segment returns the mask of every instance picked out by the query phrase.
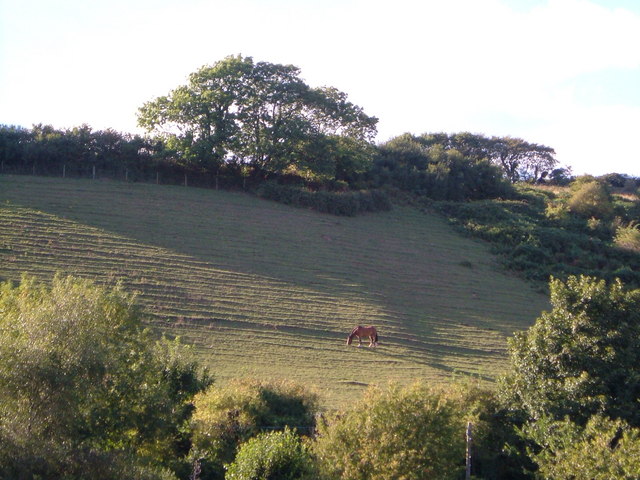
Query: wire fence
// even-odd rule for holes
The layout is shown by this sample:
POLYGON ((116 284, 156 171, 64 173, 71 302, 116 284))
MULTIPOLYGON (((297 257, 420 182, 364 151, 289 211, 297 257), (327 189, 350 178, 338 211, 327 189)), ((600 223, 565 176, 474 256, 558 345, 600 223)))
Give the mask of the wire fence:
POLYGON ((103 168, 97 165, 85 165, 81 166, 64 164, 55 166, 48 166, 35 163, 28 165, 8 165, 4 162, 0 162, 0 174, 9 175, 22 175, 58 178, 106 180, 164 185, 176 185, 218 189, 250 189, 259 183, 258 179, 226 174, 220 174, 190 170, 183 167, 164 164, 153 167, 143 166, 125 166, 117 168, 103 168))

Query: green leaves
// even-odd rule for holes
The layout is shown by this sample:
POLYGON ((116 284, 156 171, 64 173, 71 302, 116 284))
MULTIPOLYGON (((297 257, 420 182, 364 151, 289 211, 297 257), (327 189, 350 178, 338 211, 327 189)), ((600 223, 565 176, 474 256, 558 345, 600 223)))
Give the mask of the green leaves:
POLYGON ((194 165, 214 168, 230 158, 235 158, 260 170, 277 173, 299 169, 315 175, 324 175, 335 170, 335 161, 325 146, 327 136, 338 135, 369 142, 375 137, 377 119, 366 115, 361 109, 346 100, 346 95, 333 88, 311 89, 299 76, 301 71, 295 66, 261 62, 255 63, 251 57, 230 56, 210 66, 205 66, 190 75, 188 84, 177 88, 168 95, 147 103, 139 109, 139 125, 150 131, 173 137, 178 152, 194 165))
POLYGON ((328 478, 336 478, 357 480, 399 478, 408 479, 436 478, 440 479, 457 478, 459 461, 464 458, 464 438, 465 420, 461 406, 456 399, 419 384, 404 389, 394 386, 385 391, 370 388, 363 399, 342 415, 325 425, 320 425, 316 446, 316 453, 328 478))
POLYGON ((318 478, 315 463, 309 448, 305 445, 295 432, 286 428, 281 432, 262 433, 252 438, 240 446, 235 461, 229 465, 225 478, 231 480, 313 480, 318 478))
POLYGON ((619 280, 611 284, 589 277, 569 277, 566 283, 555 279, 550 282, 552 310, 543 314, 529 331, 516 335, 510 343, 511 371, 504 380, 502 391, 512 404, 525 410, 531 418, 536 419, 548 414, 559 419, 566 415, 582 424, 593 414, 602 413, 629 421, 633 425, 640 425, 640 409, 637 404, 640 397, 640 330, 639 291, 626 291, 619 280))
POLYGON ((601 416, 593 416, 583 428, 567 419, 560 421, 553 421, 548 418, 544 418, 534 424, 528 425, 524 430, 526 435, 537 442, 543 449, 531 455, 539 466, 539 473, 545 478, 557 480, 569 480, 577 478, 577 471, 581 478, 600 479, 636 479, 640 477, 640 464, 637 460, 640 456, 640 429, 631 427, 621 420, 611 420, 601 416))
MULTIPOLYGON (((198 395, 195 401, 197 409, 192 420, 193 438, 193 455, 207 459, 202 471, 206 474, 223 471, 223 465, 233 462, 239 445, 267 429, 290 427, 298 430, 304 434, 310 434, 315 422, 314 416, 318 408, 317 397, 297 384, 284 382, 272 383, 248 380, 236 380, 222 388, 210 389, 198 395)), ((239 471, 249 467, 235 467, 239 471)), ((287 444, 292 439, 284 439, 287 444)), ((240 476, 236 478, 254 478, 240 476)), ((266 439, 267 444, 272 440, 266 439)))
POLYGON ((134 298, 118 287, 108 289, 77 278, 56 276, 50 286, 40 285, 33 278, 24 277, 17 288, 5 282, 0 289, 0 437, 8 440, 0 446, 0 457, 5 456, 5 463, 0 462, 0 477, 4 467, 22 469, 54 478, 54 472, 77 469, 80 476, 90 476, 82 464, 71 466, 73 459, 91 452, 97 457, 107 457, 111 451, 127 452, 132 459, 144 457, 154 465, 167 464, 188 452, 177 449, 183 427, 191 412, 187 401, 209 383, 196 366, 182 355, 176 344, 156 343, 141 326, 140 313, 134 304, 134 298), (44 455, 43 464, 33 461, 44 455))

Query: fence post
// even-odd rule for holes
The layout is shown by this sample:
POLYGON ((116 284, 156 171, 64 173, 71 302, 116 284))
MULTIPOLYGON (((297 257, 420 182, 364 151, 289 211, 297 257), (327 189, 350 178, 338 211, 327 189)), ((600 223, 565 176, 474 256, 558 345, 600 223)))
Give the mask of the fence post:
POLYGON ((466 431, 466 467, 465 480, 470 480, 471 476, 471 459, 472 437, 472 423, 468 421, 466 431))
POLYGON ((185 172, 184 177, 184 186, 187 187, 188 185, 187 179, 187 175, 185 172))
POLYGON ((128 169, 125 169, 125 182, 128 182, 128 169))
POLYGON ((158 186, 159 182, 159 173, 157 170, 156 175, 156 183, 158 186))
POLYGON ((92 177, 94 181, 96 178, 96 167, 94 163, 92 171, 92 177))
POLYGON ((62 174, 63 173, 62 177, 65 178, 66 178, 66 164, 63 164, 63 170, 62 174))

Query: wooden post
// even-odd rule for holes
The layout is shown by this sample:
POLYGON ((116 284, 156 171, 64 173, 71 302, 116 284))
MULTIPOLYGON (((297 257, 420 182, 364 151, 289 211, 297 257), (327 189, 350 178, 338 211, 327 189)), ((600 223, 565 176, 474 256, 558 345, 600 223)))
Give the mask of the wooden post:
POLYGON ((468 421, 466 431, 466 467, 465 480, 470 480, 471 476, 471 459, 472 437, 472 423, 468 421))
POLYGON ((188 185, 187 179, 187 175, 185 172, 184 177, 184 186, 187 187, 188 185))
POLYGON ((94 181, 96 177, 96 167, 94 163, 92 171, 92 177, 94 181))
POLYGON ((125 182, 128 182, 128 169, 125 169, 125 182))
POLYGON ((156 184, 159 184, 159 173, 157 170, 156 175, 156 184))
POLYGON ((65 178, 66 178, 66 164, 63 164, 63 173, 62 177, 65 178))
POLYGON ((36 171, 36 166, 34 162, 32 170, 32 173, 35 177, 36 171))

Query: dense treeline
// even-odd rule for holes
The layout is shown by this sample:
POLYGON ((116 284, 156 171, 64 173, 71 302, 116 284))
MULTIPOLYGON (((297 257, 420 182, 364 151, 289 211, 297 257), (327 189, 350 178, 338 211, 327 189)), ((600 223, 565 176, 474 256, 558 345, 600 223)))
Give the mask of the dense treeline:
POLYGON ((555 152, 552 148, 526 142, 521 139, 506 137, 488 137, 477 134, 466 133, 450 134, 442 133, 415 135, 406 133, 393 139, 380 146, 380 155, 373 170, 374 174, 400 188, 433 199, 464 200, 502 197, 510 193, 507 183, 522 181, 534 182, 546 179, 556 181, 565 170, 556 168, 555 152))
POLYGON ((516 334, 509 344, 510 366, 494 390, 482 388, 467 380, 456 380, 438 389, 419 382, 411 386, 370 387, 359 402, 341 412, 323 412, 315 393, 293 383, 238 380, 220 387, 191 359, 192 353, 177 342, 153 338, 142 326, 142 317, 131 296, 119 288, 105 288, 71 277, 55 277, 49 286, 24 277, 19 285, 0 284, 0 478, 99 479, 317 479, 321 480, 462 479, 465 474, 465 430, 472 424, 471 473, 475 479, 554 479, 601 478, 634 479, 640 475, 640 290, 629 290, 619 281, 610 283, 590 277, 570 277, 565 283, 554 279, 550 285, 552 309, 542 315, 528 331, 516 334))
POLYGON ((156 182, 167 184, 184 184, 186 178, 189 185, 211 187, 216 185, 216 180, 224 187, 232 188, 242 184, 242 179, 234 165, 228 165, 227 169, 221 172, 218 179, 203 172, 177 162, 162 140, 136 135, 125 134, 112 130, 96 131, 87 125, 64 130, 45 125, 37 125, 29 129, 12 126, 0 126, 0 172, 7 174, 30 174, 50 176, 63 176, 71 178, 105 178, 125 181, 156 182))
MULTIPOLYGON (((489 155, 489 147, 473 151, 461 141, 502 145, 499 139, 467 134, 402 135, 378 146, 348 137, 332 137, 331 163, 324 171, 310 171, 309 160, 292 153, 288 162, 256 162, 232 155, 217 163, 189 160, 184 147, 178 148, 174 138, 122 134, 113 130, 95 131, 86 125, 66 130, 56 129, 50 126, 36 125, 30 129, 8 126, 0 126, 0 173, 113 179, 218 188, 233 188, 255 191, 275 200, 343 215, 371 211, 370 207, 358 208, 339 206, 348 195, 315 195, 319 191, 344 193, 350 191, 361 191, 397 189, 419 197, 440 200, 472 200, 513 196, 513 188, 502 168, 489 155)), ((562 178, 563 169, 554 169, 548 177, 552 182, 562 178)), ((378 204, 384 209, 390 204, 388 200, 378 204)), ((518 139, 520 147, 529 144, 518 139)), ((506 143, 515 139, 501 139, 506 143)))
MULTIPOLYGON (((552 148, 509 137, 500 138, 468 133, 448 134, 402 135, 381 145, 373 145, 378 119, 365 113, 362 108, 349 101, 346 94, 332 87, 313 88, 304 83, 296 66, 253 61, 251 57, 231 56, 190 74, 187 83, 162 96, 145 103, 138 111, 138 123, 148 132, 147 136, 122 134, 112 130, 94 131, 87 125, 65 130, 39 124, 29 129, 0 125, 0 172, 93 177, 211 187, 255 189, 267 182, 309 192, 382 189, 391 187, 432 199, 463 200, 503 197, 511 194, 510 183, 557 177, 555 154, 552 148)), ((308 195, 298 195, 302 206, 324 204, 327 198, 310 200, 308 195)), ((287 190, 276 195, 273 185, 269 190, 271 199, 293 198, 287 190)), ((327 209, 341 213, 343 208, 327 209)))

